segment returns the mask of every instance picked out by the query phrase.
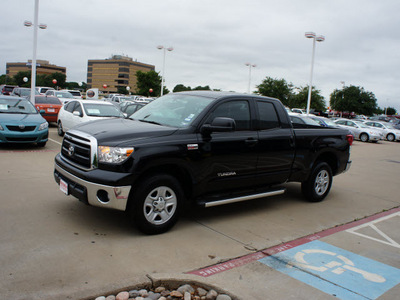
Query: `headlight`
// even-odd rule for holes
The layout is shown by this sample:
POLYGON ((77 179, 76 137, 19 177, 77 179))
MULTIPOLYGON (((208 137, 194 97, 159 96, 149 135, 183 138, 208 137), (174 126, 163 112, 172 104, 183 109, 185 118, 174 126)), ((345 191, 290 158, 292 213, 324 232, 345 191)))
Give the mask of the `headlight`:
POLYGON ((120 163, 124 161, 134 152, 134 148, 111 147, 107 146, 98 146, 98 152, 99 162, 112 163, 120 163))
POLYGON ((44 122, 46 123, 42 123, 39 127, 39 131, 42 130, 49 128, 48 127, 48 122, 44 122))

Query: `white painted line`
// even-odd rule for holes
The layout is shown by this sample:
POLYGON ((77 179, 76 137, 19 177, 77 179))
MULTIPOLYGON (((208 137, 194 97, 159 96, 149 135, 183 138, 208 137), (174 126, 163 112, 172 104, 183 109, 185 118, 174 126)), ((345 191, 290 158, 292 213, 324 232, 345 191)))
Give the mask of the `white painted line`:
POLYGON ((365 238, 372 240, 388 245, 398 248, 400 248, 400 244, 399 243, 395 241, 386 234, 376 227, 375 224, 389 219, 396 216, 400 217, 400 212, 395 213, 373 221, 357 226, 347 230, 345 231, 365 238), (385 239, 385 240, 378 239, 374 237, 363 234, 355 231, 368 227, 372 229, 385 239))
POLYGON ((50 138, 47 139, 49 140, 60 145, 61 145, 63 144, 59 142, 50 138))

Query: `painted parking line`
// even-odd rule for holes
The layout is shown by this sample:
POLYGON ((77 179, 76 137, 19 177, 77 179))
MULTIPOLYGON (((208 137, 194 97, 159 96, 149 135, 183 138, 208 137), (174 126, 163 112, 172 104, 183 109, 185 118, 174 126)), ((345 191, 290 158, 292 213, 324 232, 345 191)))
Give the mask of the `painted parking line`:
POLYGON ((393 267, 353 253, 320 241, 315 241, 260 259, 260 262, 278 271, 327 293, 335 296, 340 299, 376 299, 390 289, 400 283, 400 270, 393 267))

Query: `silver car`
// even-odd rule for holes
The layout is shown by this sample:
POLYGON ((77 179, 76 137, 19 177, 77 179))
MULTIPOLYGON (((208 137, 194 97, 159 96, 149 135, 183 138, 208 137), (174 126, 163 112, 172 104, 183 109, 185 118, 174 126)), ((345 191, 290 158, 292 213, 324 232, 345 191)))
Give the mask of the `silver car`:
POLYGON ((400 141, 400 130, 394 128, 392 124, 388 123, 372 121, 369 121, 365 122, 366 125, 372 127, 376 130, 381 132, 385 138, 389 141, 400 141))
POLYGON ((368 126, 361 122, 344 119, 341 119, 333 121, 340 126, 340 127, 348 129, 352 133, 355 138, 361 140, 362 142, 366 142, 370 141, 375 143, 384 138, 382 133, 379 132, 373 128, 368 126))

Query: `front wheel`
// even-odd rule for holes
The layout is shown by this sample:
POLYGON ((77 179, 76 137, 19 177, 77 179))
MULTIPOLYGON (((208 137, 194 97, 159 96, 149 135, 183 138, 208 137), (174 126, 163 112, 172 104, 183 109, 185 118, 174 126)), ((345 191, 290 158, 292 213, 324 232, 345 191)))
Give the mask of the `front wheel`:
POLYGON ((57 132, 59 136, 63 136, 64 134, 62 123, 63 122, 59 121, 58 124, 57 132))
POLYGON ((323 200, 328 194, 330 190, 332 183, 333 178, 332 171, 329 165, 324 162, 320 162, 314 167, 310 176, 307 181, 303 182, 301 186, 303 193, 307 199, 311 202, 318 202, 323 200))
POLYGON ((179 212, 183 202, 184 194, 179 183, 174 177, 164 174, 166 175, 155 175, 147 178, 142 183, 135 187, 136 192, 132 194, 130 201, 134 201, 129 205, 128 212, 130 217, 140 231, 146 234, 159 234, 167 231, 174 226, 178 219, 179 212))
POLYGON ((388 141, 394 141, 395 137, 394 134, 390 133, 389 133, 386 138, 387 138, 388 141))
POLYGON ((369 138, 368 134, 364 133, 363 132, 360 136, 360 140, 363 142, 368 142, 369 138))

